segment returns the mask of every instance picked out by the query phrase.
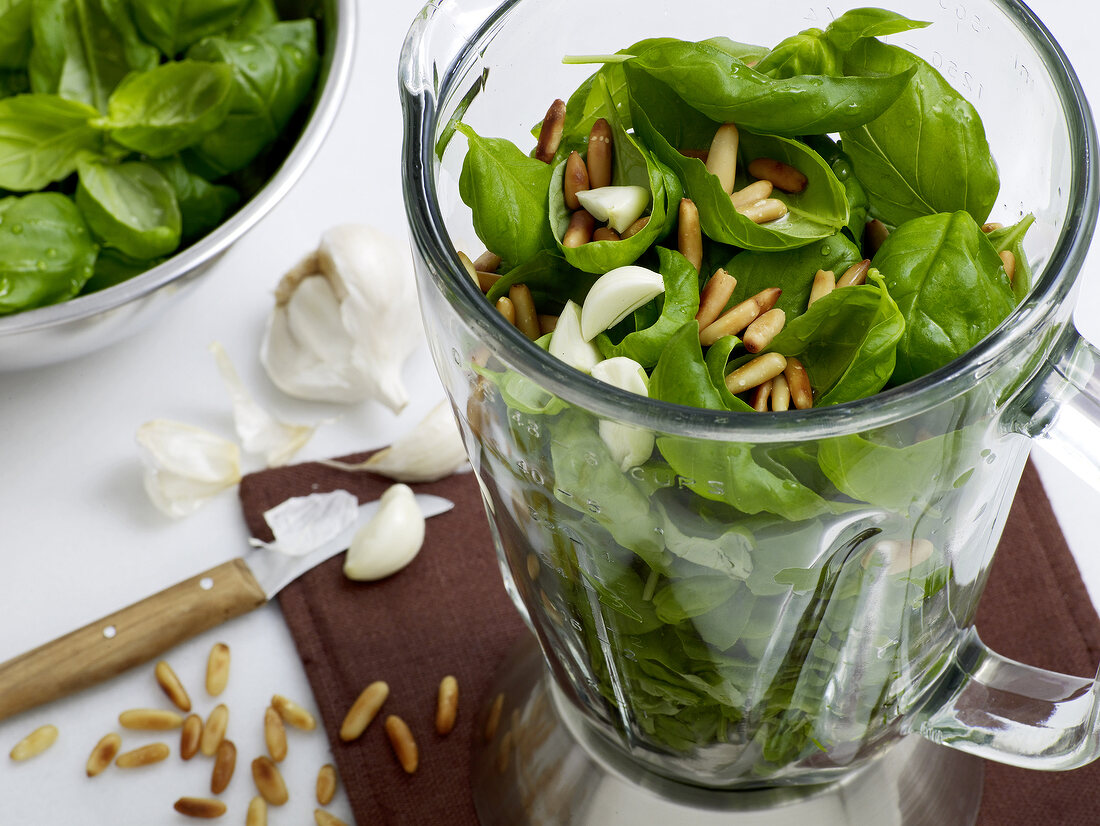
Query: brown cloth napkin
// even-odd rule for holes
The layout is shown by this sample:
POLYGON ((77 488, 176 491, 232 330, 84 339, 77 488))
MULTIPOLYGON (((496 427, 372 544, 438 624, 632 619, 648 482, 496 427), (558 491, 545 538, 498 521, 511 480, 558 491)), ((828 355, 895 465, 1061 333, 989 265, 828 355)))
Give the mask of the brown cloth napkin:
MULTIPOLYGON (((455 510, 428 520, 424 548, 408 568, 381 583, 352 583, 342 575, 342 555, 322 564, 283 590, 279 600, 307 673, 353 810, 360 826, 477 826, 470 790, 470 744, 475 714, 505 653, 524 627, 504 590, 476 481, 466 473, 431 484, 413 485, 416 491, 444 496, 455 502, 455 510), (344 744, 337 735, 344 715, 360 691, 375 679, 387 681, 391 690, 382 715, 396 714, 408 723, 420 747, 420 768, 414 775, 405 775, 392 754, 379 719, 356 741, 344 744), (433 731, 438 681, 454 673, 460 686, 458 726, 444 738, 433 731)), ((1029 464, 1014 503, 979 612, 978 625, 983 640, 1004 656, 1071 674, 1093 677, 1100 659, 1100 622, 1034 469, 1029 464)), ((1100 823, 1100 761, 1092 766, 1066 773, 1044 773, 987 764, 980 826, 1028 825, 1091 826, 1100 823)), ((272 539, 262 513, 290 496, 345 488, 365 501, 377 498, 390 483, 378 477, 309 463, 250 474, 242 480, 239 493, 251 535, 272 539)))

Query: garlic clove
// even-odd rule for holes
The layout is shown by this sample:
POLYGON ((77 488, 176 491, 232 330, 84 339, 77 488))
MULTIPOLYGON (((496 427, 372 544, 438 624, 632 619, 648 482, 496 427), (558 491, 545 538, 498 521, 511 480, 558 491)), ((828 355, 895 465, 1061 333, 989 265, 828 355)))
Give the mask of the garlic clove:
POLYGON ((660 274, 636 265, 626 265, 612 270, 599 277, 591 287, 583 303, 580 322, 582 338, 590 342, 598 334, 620 322, 632 312, 664 291, 664 282, 660 274))
POLYGON ((220 373, 231 397, 237 433, 246 451, 264 455, 269 466, 283 465, 312 438, 316 428, 312 426, 292 425, 277 420, 257 403, 245 387, 223 346, 214 341, 209 347, 215 358, 220 373))
POLYGON ((650 201, 649 191, 644 187, 632 185, 609 186, 577 192, 577 197, 582 207, 599 221, 606 221, 616 232, 621 233, 631 226, 644 212, 650 201))
POLYGON ((594 366, 604 359, 597 346, 582 336, 581 329, 581 308, 569 299, 560 314, 549 343, 549 353, 583 373, 590 373, 594 366))
POLYGON ((410 488, 403 484, 395 484, 386 490, 380 498, 378 511, 355 535, 347 552, 343 570, 348 579, 363 581, 374 581, 390 576, 405 567, 415 558, 423 544, 425 533, 425 519, 410 488))
POLYGON ((437 405, 409 432, 397 439, 388 447, 379 451, 360 464, 347 464, 331 460, 321 461, 325 465, 346 470, 366 470, 400 482, 432 482, 453 474, 469 464, 464 444, 449 402, 443 401, 437 405))
POLYGON ((233 443, 194 426, 166 420, 153 420, 142 425, 137 431, 136 438, 145 467, 144 484, 149 497, 160 511, 174 518, 180 518, 193 512, 217 493, 238 483, 241 477, 238 446, 233 443))
MULTIPOLYGON (((601 420, 597 429, 614 460, 624 472, 643 463, 651 456, 656 438, 652 431, 623 423, 601 420)), ((648 398, 648 378, 643 367, 638 362, 626 357, 615 357, 601 362, 592 371, 593 377, 619 388, 648 398)))

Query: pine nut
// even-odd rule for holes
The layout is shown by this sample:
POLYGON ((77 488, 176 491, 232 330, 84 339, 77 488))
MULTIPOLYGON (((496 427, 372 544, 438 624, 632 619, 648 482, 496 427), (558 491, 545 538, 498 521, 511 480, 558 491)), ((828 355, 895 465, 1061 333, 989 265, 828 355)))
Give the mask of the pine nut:
POLYGON ((316 782, 316 798, 319 804, 323 806, 328 805, 333 799, 335 795, 337 784, 337 778, 335 769, 332 764, 324 764, 319 771, 316 782))
POLYGON ((989 233, 1003 228, 1003 224, 996 222, 988 222, 982 225, 981 229, 983 233, 989 233))
POLYGON ((735 395, 750 389, 781 374, 786 366, 787 362, 783 356, 777 353, 769 353, 757 357, 729 374, 725 378, 725 383, 730 392, 735 395))
POLYGON ((141 747, 119 755, 115 761, 116 766, 124 769, 141 767, 160 762, 168 758, 170 750, 167 744, 159 742, 141 747))
POLYGON ((562 238, 562 245, 567 248, 575 248, 590 242, 595 226, 595 218, 584 209, 573 212, 568 226, 562 238))
POLYGON ((807 308, 811 306, 817 301, 834 290, 836 286, 835 274, 831 271, 821 270, 819 268, 815 276, 808 301, 807 308))
POLYGON ((202 754, 209 757, 214 756, 227 731, 229 711, 225 704, 219 704, 209 714, 202 731, 199 749, 202 754))
POLYGON ((492 274, 497 272, 502 262, 501 257, 487 250, 480 255, 473 263, 476 271, 492 274))
POLYGON ((548 163, 552 160, 556 153, 561 141, 566 111, 565 102, 557 98, 549 108, 543 120, 534 157, 539 160, 548 163))
POLYGON ((458 683, 454 676, 448 675, 443 678, 438 689, 437 708, 436 712, 435 725, 438 734, 445 735, 452 731, 456 721, 458 706, 458 683))
POLYGON ((708 172, 717 176, 724 191, 728 194, 733 193, 739 138, 739 131, 734 123, 726 123, 719 127, 711 142, 705 163, 708 172))
POLYGON ((271 705, 277 710, 284 721, 297 729, 311 731, 316 728, 316 721, 312 714, 296 703, 282 695, 273 695, 271 705))
POLYGON ((181 711, 189 712, 192 706, 190 698, 178 677, 168 663, 162 660, 155 665, 155 677, 161 688, 168 697, 181 711))
POLYGON ((267 803, 276 806, 283 805, 288 801, 289 796, 285 782, 276 764, 269 757, 261 756, 253 760, 251 766, 252 774, 255 785, 260 794, 267 803))
POLYGON ((498 772, 502 774, 506 772, 511 755, 514 736, 513 732, 510 728, 503 736, 498 747, 497 764, 498 772))
POLYGON ((211 819, 219 817, 225 814, 227 810, 226 804, 222 801, 207 798, 181 797, 174 803, 174 809, 181 814, 190 817, 206 819, 211 819))
POLYGON ((617 241, 621 240, 621 236, 616 231, 610 227, 599 227, 594 230, 592 237, 592 242, 605 241, 617 241))
POLYGON ((276 762, 282 762, 287 754, 287 743, 286 732, 283 720, 275 709, 269 706, 264 713, 264 735, 266 746, 271 757, 276 762))
POLYGON ((315 826, 349 826, 346 822, 340 819, 328 812, 322 809, 314 809, 315 826))
POLYGON ((1004 269, 1010 283, 1012 283, 1014 279, 1016 268, 1016 260, 1014 254, 1009 250, 1003 250, 998 253, 1004 269))
POLYGON ((399 762, 406 773, 411 774, 417 770, 418 764, 418 749, 408 725, 400 718, 394 715, 386 717, 385 730, 395 754, 399 762))
MULTIPOLYGON (((504 701, 504 694, 498 694, 494 699, 487 718, 484 734, 486 740, 491 741, 495 736, 498 728, 504 701)), ((553 607, 549 602, 548 598, 543 590, 544 604, 553 611, 553 607)))
POLYGON ((642 216, 629 226, 621 235, 620 239, 624 240, 634 236, 647 226, 652 216, 642 216))
POLYGON ((867 254, 872 258, 889 235, 889 231, 885 224, 879 219, 873 219, 866 223, 864 231, 864 246, 867 254))
POLYGON ((759 201, 747 207, 736 210, 754 223, 761 224, 768 223, 784 217, 788 211, 787 207, 782 201, 772 198, 768 198, 759 201))
POLYGON ((540 335, 545 335, 555 331, 558 321, 559 316, 539 314, 538 319, 540 331, 540 335))
POLYGON ((225 643, 216 643, 212 648, 208 658, 206 676, 206 688, 208 695, 217 696, 225 689, 229 675, 230 661, 230 649, 225 643))
POLYGON ((540 565, 538 557, 534 552, 529 552, 526 558, 526 567, 530 579, 537 580, 540 570, 540 565))
POLYGON ((96 776, 106 769, 114 759, 121 747, 121 737, 116 733, 112 732, 101 738, 92 751, 86 764, 86 773, 88 777, 96 776))
POLYGON ((389 695, 389 685, 383 681, 375 681, 370 684, 361 692, 347 712, 341 726, 340 733, 340 739, 346 742, 359 738, 375 717, 389 695))
POLYGON ((911 541, 883 540, 876 542, 862 560, 863 567, 868 569, 875 560, 886 564, 885 574, 894 575, 907 572, 929 559, 934 551, 934 544, 927 539, 920 538, 911 541))
POLYGON ((767 198, 772 194, 773 186, 770 181, 756 181, 731 194, 731 202, 735 209, 739 211, 767 198))
POLYGON ((775 379, 772 379, 757 386, 754 390, 751 403, 754 410, 758 412, 764 412, 768 410, 768 404, 775 379))
POLYGON ((871 263, 870 259, 865 259, 848 268, 845 272, 836 282, 836 288, 839 289, 851 286, 858 286, 866 283, 866 279, 871 263))
POLYGON ((687 198, 683 198, 680 203, 678 217, 678 248, 680 253, 691 262, 697 272, 701 269, 702 259, 702 236, 698 210, 693 201, 687 198))
POLYGON ((805 368, 797 358, 788 358, 783 373, 790 390, 791 401, 798 410, 812 409, 813 403, 812 389, 805 368))
POLYGON ((477 280, 477 284, 482 293, 487 293, 500 278, 501 276, 493 273, 477 270, 475 274, 477 280))
POLYGON ((225 739, 218 746, 211 778, 211 792, 217 795, 226 789, 234 773, 237 756, 237 749, 231 740, 225 739))
POLYGON ((723 268, 719 268, 708 280, 700 294, 700 306, 695 318, 702 330, 717 319, 732 295, 738 281, 723 268))
POLYGON ((785 323, 785 312, 778 308, 773 308, 762 314, 747 327, 743 336, 743 343, 747 352, 756 353, 766 348, 782 329, 785 323))
POLYGON ((180 755, 183 760, 189 760, 198 752, 203 728, 203 720, 196 714, 190 714, 184 721, 182 728, 180 746, 180 755))
POLYGON ((509 296, 515 310, 516 319, 515 323, 518 329, 528 338, 533 341, 539 338, 540 334, 538 322, 537 313, 529 287, 525 284, 514 284, 509 289, 509 296))
POLYGON ((468 256, 461 251, 457 251, 457 255, 463 267, 474 283, 480 287, 480 282, 477 275, 476 267, 468 256))
POLYGON ((515 308, 511 299, 505 296, 502 296, 497 299, 495 306, 497 310, 505 319, 510 325, 515 326, 516 320, 515 308))
POLYGON ((594 123, 590 132, 588 144, 586 162, 589 184, 590 189, 595 189, 612 185, 612 136, 610 127, 606 119, 600 118, 594 123))
POLYGON ((257 796, 252 798, 247 809, 246 820, 246 826, 267 826, 268 821, 267 816, 267 805, 265 800, 261 797, 257 796))
POLYGON ((122 712, 119 716, 119 723, 124 728, 133 730, 160 731, 173 730, 181 727, 184 720, 183 716, 174 711, 155 709, 133 709, 122 712))
POLYGON ((17 761, 27 760, 43 752, 51 746, 57 739, 59 732, 55 725, 49 724, 37 728, 15 745, 10 753, 11 759, 17 761))
POLYGON ((790 392, 789 385, 784 375, 780 375, 775 377, 772 381, 771 410, 776 412, 780 412, 789 410, 790 404, 790 392))
POLYGON ((588 170, 584 160, 577 151, 571 151, 567 159, 563 179, 563 194, 566 207, 571 210, 576 210, 581 208, 576 192, 589 190, 588 170))
POLYGON ((749 174, 758 179, 769 181, 773 186, 787 193, 799 193, 805 190, 808 180, 805 175, 795 168, 783 162, 768 158, 758 158, 749 163, 748 170, 749 174))
POLYGON ((702 345, 709 346, 724 336, 739 334, 762 314, 772 309, 783 291, 779 288, 768 288, 740 303, 724 313, 709 325, 700 331, 700 340, 702 345))

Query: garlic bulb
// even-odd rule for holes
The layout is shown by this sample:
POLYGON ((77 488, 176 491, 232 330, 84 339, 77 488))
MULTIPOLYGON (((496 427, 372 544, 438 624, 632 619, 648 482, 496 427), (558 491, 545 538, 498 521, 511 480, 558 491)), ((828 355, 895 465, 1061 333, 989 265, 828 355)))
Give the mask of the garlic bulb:
POLYGON ((138 429, 136 437, 146 469, 144 479, 145 489, 156 507, 168 516, 179 518, 194 512, 208 499, 221 491, 238 483, 241 477, 238 446, 233 443, 194 426, 166 420, 154 420, 144 424, 138 429))
POLYGON ((400 482, 412 483, 437 481, 456 472, 467 464, 467 454, 454 416, 449 404, 445 401, 438 404, 409 432, 397 439, 388 447, 376 453, 362 463, 351 465, 333 460, 323 460, 321 464, 345 470, 366 470, 400 482))
POLYGON ((383 233, 366 225, 346 224, 324 232, 318 249, 285 275, 276 289, 276 305, 269 318, 259 356, 270 378, 283 391, 298 398, 348 403, 376 399, 398 413, 409 400, 400 374, 403 364, 423 338, 409 248, 383 233))
POLYGON ((348 578, 361 581, 372 581, 390 576, 410 563, 422 547, 425 535, 425 519, 410 488, 403 484, 395 484, 386 490, 380 498, 378 511, 355 535, 347 552, 343 571, 348 578))
POLYGON ((276 419, 256 402, 244 385, 223 346, 214 341, 209 347, 216 360, 218 368, 232 400, 235 426, 239 437, 246 452, 264 455, 269 466, 283 465, 312 438, 316 428, 311 426, 287 424, 276 419))

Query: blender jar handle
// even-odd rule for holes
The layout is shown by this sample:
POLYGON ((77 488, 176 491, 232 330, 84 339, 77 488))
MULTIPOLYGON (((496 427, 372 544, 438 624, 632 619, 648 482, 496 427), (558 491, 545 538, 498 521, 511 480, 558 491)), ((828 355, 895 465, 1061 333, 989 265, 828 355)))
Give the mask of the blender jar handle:
MULTIPOLYGON (((1100 674, 1094 679, 1062 675, 1009 660, 988 649, 972 628, 962 641, 940 691, 928 700, 914 730, 929 740, 991 760, 1031 769, 1066 770, 1083 766, 1100 756, 1100 674)), ((1055 348, 1056 357, 1024 388, 1014 418, 1016 431, 1043 441, 1050 453, 1100 490, 1100 351, 1069 327, 1064 346, 1055 348)))

